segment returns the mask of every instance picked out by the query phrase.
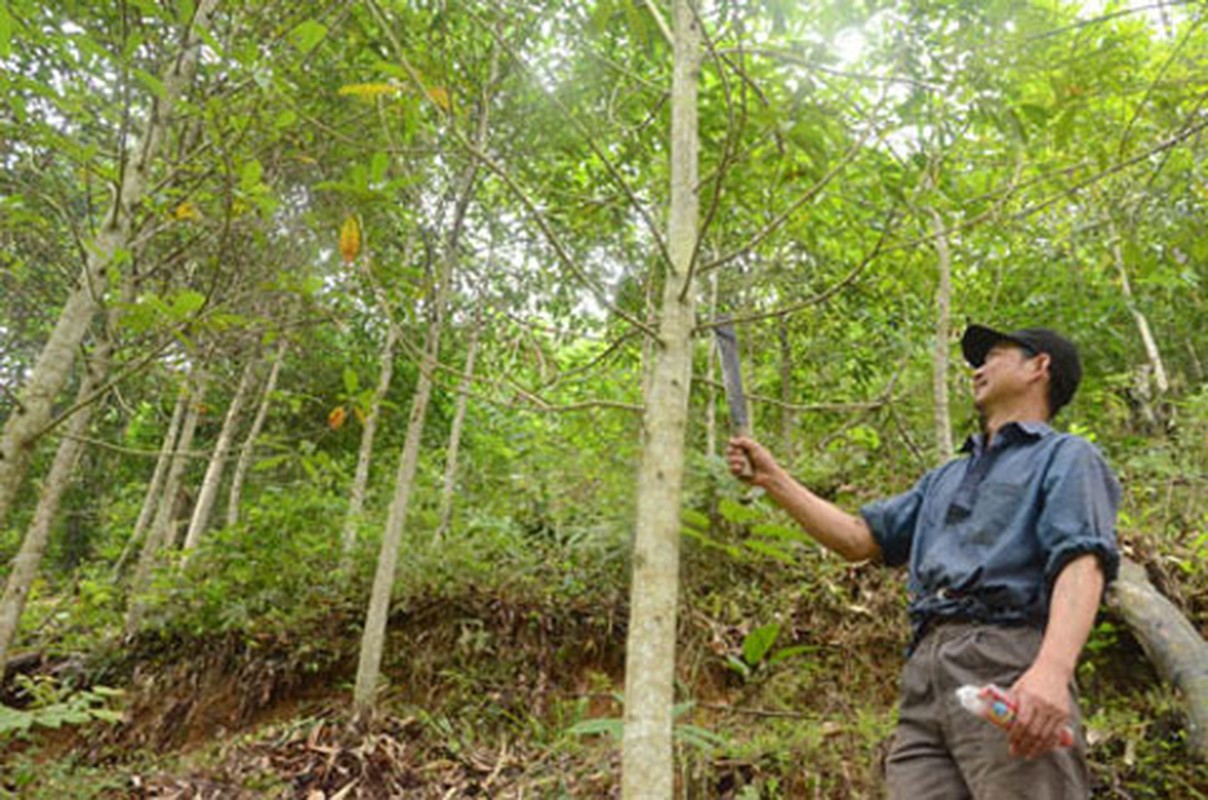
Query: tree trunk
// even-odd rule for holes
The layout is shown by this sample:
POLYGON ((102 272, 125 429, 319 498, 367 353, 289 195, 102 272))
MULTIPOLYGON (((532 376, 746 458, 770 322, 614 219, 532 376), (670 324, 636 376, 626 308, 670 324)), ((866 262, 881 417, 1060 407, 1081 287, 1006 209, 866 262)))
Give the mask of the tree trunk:
POLYGON ((0 527, 4 523, 27 470, 34 446, 52 417, 52 405, 70 376, 77 351, 95 315, 109 278, 109 273, 120 254, 130 249, 132 217, 145 194, 151 167, 176 103, 187 88, 194 74, 203 31, 207 26, 218 0, 201 0, 187 29, 179 52, 162 78, 162 90, 155 101, 137 150, 125 166, 115 199, 94 239, 82 248, 86 254, 79 285, 71 292, 26 384, 21 391, 16 408, 6 421, 0 443, 0 527))
POLYGON ((952 282, 951 259, 948 236, 944 220, 933 207, 930 212, 934 225, 934 238, 938 261, 939 281, 936 297, 936 343, 933 366, 933 390, 935 435, 939 460, 944 463, 952 459, 954 451, 949 405, 948 383, 947 379, 950 357, 949 350, 952 282))
POLYGON ((447 534, 451 525, 453 506, 453 500, 457 476, 460 445, 475 366, 475 361, 482 325, 482 300, 476 308, 463 374, 459 385, 457 401, 446 454, 446 462, 440 501, 440 523, 435 535, 437 540, 447 534))
POLYGON ((1201 760, 1208 759, 1208 645, 1177 607, 1155 589, 1141 566, 1126 558, 1122 562, 1119 576, 1108 593, 1108 603, 1125 621, 1148 655, 1161 677, 1175 686, 1184 695, 1188 720, 1188 747, 1201 760))
POLYGON ((145 533, 153 518, 180 430, 188 402, 188 392, 183 389, 179 392, 167 432, 164 437, 160 452, 133 531, 114 569, 115 575, 120 574, 134 550, 142 540, 145 533))
POLYGON ((385 341, 380 356, 379 381, 364 421, 355 474, 342 534, 341 549, 343 567, 347 569, 356 543, 358 528, 362 518, 369 478, 377 425, 380 417, 382 404, 389 390, 392 379, 396 346, 400 335, 398 327, 389 314, 389 309, 382 303, 388 321, 385 341))
MULTIPOLYGON (((465 216, 478 172, 477 162, 472 160, 459 177, 453 217, 444 246, 441 272, 433 299, 435 313, 426 333, 416 390, 412 403, 405 440, 395 480, 395 489, 383 535, 363 633, 353 699, 356 718, 364 723, 371 717, 385 642, 389 608, 399 551, 418 462, 419 448, 436 366, 438 362, 441 332, 465 216)), ((485 149, 489 128, 490 91, 498 72, 499 48, 497 42, 493 49, 489 76, 483 89, 474 146, 480 152, 485 149)))
MULTIPOLYGON (((429 324, 416 391, 413 398, 403 450, 400 457, 395 483, 395 490, 384 531, 362 639, 354 697, 357 718, 365 719, 372 711, 385 639, 390 601, 401 541, 418 463, 420 442, 433 383, 432 375, 436 366, 443 316, 438 310, 437 317, 429 324)), ((443 304, 447 285, 443 280, 434 302, 443 304)))
MULTIPOLYGON (((67 422, 64 434, 43 487, 33 519, 11 568, 0 605, 0 676, 4 671, 8 650, 15 636, 30 588, 37 574, 64 494, 83 450, 82 436, 86 433, 97 403, 84 404, 67 422)), ((84 401, 95 393, 106 379, 114 343, 107 333, 101 333, 92 362, 87 369, 77 395, 79 401, 84 401)))
POLYGON ((145 538, 130 589, 131 601, 126 622, 127 633, 133 633, 142 615, 142 606, 136 596, 147 588, 156 558, 163 547, 174 543, 176 538, 174 514, 177 496, 188 460, 194 434, 199 420, 207 375, 199 366, 190 377, 186 403, 187 408, 180 435, 171 458, 167 475, 154 520, 145 538))
MULTIPOLYGON (((705 414, 706 436, 706 454, 711 457, 719 455, 717 431, 717 413, 716 368, 718 356, 716 337, 710 335, 706 363, 706 399, 705 414)), ((714 321, 717 317, 717 306, 718 284, 717 274, 715 270, 710 276, 709 319, 714 321)), ((711 497, 710 508, 715 504, 711 497)))
POLYGON ((1131 287, 1119 235, 1113 222, 1110 227, 1112 239, 1112 252, 1121 282, 1121 289, 1139 332, 1152 373, 1153 381, 1157 397, 1166 394, 1170 388, 1165 367, 1156 340, 1153 335, 1147 318, 1136 304, 1131 287))
POLYGON ((242 372, 241 377, 227 412, 197 497, 184 543, 184 550, 190 551, 196 548, 209 523, 210 518, 221 484, 227 458, 239 426, 240 420, 254 381, 256 358, 250 357, 242 372))
POLYGON ((283 338, 278 346, 262 395, 255 417, 240 452, 239 458, 232 479, 228 503, 226 522, 227 526, 235 526, 238 521, 243 486, 254 459, 255 446, 266 421, 273 394, 277 384, 281 367, 288 347, 287 341, 283 338))
POLYGON ((792 408, 794 398, 792 380, 793 368, 789 329, 787 318, 781 317, 778 324, 778 332, 780 349, 781 419, 781 451, 784 455, 786 465, 795 464, 794 451, 794 414, 792 408))
POLYGON ((637 491, 637 513, 627 645, 622 774, 622 797, 664 800, 673 796, 673 686, 675 667, 681 497, 688 404, 692 372, 692 330, 694 326, 694 295, 691 277, 691 261, 696 248, 699 207, 697 93, 701 52, 701 33, 690 0, 674 0, 674 59, 671 104, 671 185, 668 233, 669 256, 660 316, 659 339, 653 353, 643 423, 645 437, 637 491))

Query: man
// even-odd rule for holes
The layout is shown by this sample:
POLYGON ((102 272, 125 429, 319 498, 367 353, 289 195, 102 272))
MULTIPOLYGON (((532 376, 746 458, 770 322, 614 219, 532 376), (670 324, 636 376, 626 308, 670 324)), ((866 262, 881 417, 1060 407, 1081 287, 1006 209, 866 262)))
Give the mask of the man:
POLYGON ((732 438, 727 453, 731 471, 738 477, 750 463, 749 483, 759 486, 821 544, 850 560, 878 559, 889 565, 909 564, 910 613, 914 634, 902 676, 898 727, 885 769, 889 796, 911 800, 1026 797, 1030 800, 1088 797, 1089 779, 1081 733, 1071 749, 1058 746, 1063 726, 1079 727, 1073 680, 1078 656, 1089 635, 1104 588, 1119 568, 1114 529, 1120 486, 1094 446, 1077 436, 1058 433, 1047 423, 1073 397, 1082 373, 1076 346, 1050 329, 1034 328, 1005 333, 975 324, 964 332, 961 349, 973 368, 973 393, 983 430, 964 444, 967 455, 926 474, 908 493, 866 505, 854 516, 809 491, 784 471, 766 449, 749 438, 732 438), (1018 704, 1017 722, 1007 734, 961 709, 954 692, 962 684, 1009 687, 1018 704))

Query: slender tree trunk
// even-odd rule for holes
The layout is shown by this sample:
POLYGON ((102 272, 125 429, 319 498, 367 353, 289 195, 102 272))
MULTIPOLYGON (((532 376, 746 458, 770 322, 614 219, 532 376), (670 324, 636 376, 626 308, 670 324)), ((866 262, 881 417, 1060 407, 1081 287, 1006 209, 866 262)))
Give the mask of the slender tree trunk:
POLYGON ((342 534, 341 549, 343 567, 347 569, 356 543, 358 528, 362 519, 370 472, 377 426, 380 418, 382 405, 391 385, 393 373, 395 353, 399 336, 399 330, 383 302, 383 309, 388 321, 385 341, 380 355, 379 380, 364 422, 358 455, 358 459, 342 534))
POLYGON ((646 433, 638 484, 636 532, 631 589, 631 608, 627 642, 622 775, 622 797, 664 800, 674 796, 673 738, 673 686, 675 667, 681 498, 689 395, 692 373, 692 330, 694 326, 694 292, 691 283, 691 260, 696 247, 699 209, 697 92, 701 53, 701 32, 690 0, 674 0, 674 59, 671 104, 671 185, 668 240, 670 258, 663 292, 658 341, 654 349, 643 426, 646 433))
POLYGON ((253 355, 244 367, 238 385, 227 412, 197 497, 184 543, 184 550, 189 551, 195 549, 208 526, 221 484, 226 462, 239 425, 243 410, 254 382, 256 360, 253 355))
POLYGON ((1156 339, 1153 335, 1147 318, 1137 305, 1131 288, 1120 238, 1113 222, 1110 227, 1112 239, 1112 252, 1121 282, 1121 289, 1139 332, 1152 373, 1153 381, 1158 396, 1166 394, 1170 388, 1167 374, 1156 339))
POLYGON ((248 473, 254 460, 255 446, 266 421, 271 402, 279 377, 280 371, 288 346, 287 341, 283 338, 279 344, 262 395, 258 408, 250 429, 242 447, 232 479, 228 503, 226 523, 229 527, 238 523, 242 491, 248 473))
MULTIPOLYGON (((452 290, 451 284, 466 213, 478 173, 477 162, 472 160, 459 177, 453 217, 444 246, 441 272, 433 301, 434 313, 426 334, 416 391, 412 403, 405 440, 395 480, 395 489, 382 539, 362 640, 353 698, 356 718, 364 723, 371 717, 385 642, 389 608, 399 551, 418 463, 419 450, 427 408, 433 385, 433 376, 439 357, 440 341, 447 299, 452 290)), ((485 149, 489 128, 490 92, 498 72, 499 47, 497 43, 493 50, 489 76, 482 92, 475 146, 479 151, 485 149)))
MULTIPOLYGON (((390 601, 400 547, 418 462, 420 442, 433 383, 432 377, 437 361, 443 316, 438 310, 437 317, 430 324, 427 332, 419 377, 409 416, 405 440, 395 480, 395 490, 384 531, 362 639, 354 696, 357 717, 363 720, 371 713, 384 647, 390 601)), ((443 280, 435 301, 443 305, 446 284, 443 280)))
POLYGON ((132 219, 145 194, 151 169, 176 103, 191 82, 195 71, 202 31, 207 27, 218 0, 201 0, 187 29, 179 52, 162 77, 162 89, 154 103, 138 147, 125 167, 114 200, 97 235, 83 248, 86 254, 79 285, 71 292, 27 382, 20 393, 17 407, 6 421, 0 443, 0 526, 4 522, 25 475, 36 442, 52 417, 52 405, 70 377, 77 351, 97 311, 102 296, 119 255, 130 248, 132 219))
POLYGON ((168 429, 164 437, 160 452, 133 531, 114 569, 115 574, 120 574, 134 550, 142 540, 144 535, 154 516, 160 496, 188 403, 188 392, 182 388, 178 395, 168 429))
MULTIPOLYGON (((717 431, 717 414, 716 369, 718 354, 716 343, 716 337, 711 335, 707 351, 706 374, 708 382, 706 386, 706 407, 705 411, 706 437, 706 454, 711 457, 719 454, 717 431)), ((710 276, 709 313, 709 320, 717 319, 718 280, 716 270, 710 276)), ((715 505, 711 498, 710 506, 715 505)))
POLYGON ((934 353, 933 374, 934 421, 937 451, 941 462, 947 462, 953 457, 954 451, 949 405, 948 381, 947 377, 950 359, 949 348, 951 317, 952 276, 950 247, 945 223, 939 212, 932 208, 930 212, 934 227, 934 239, 938 260, 939 282, 936 297, 936 344, 934 353))
POLYGON ((437 541, 450 531, 452 518, 454 493, 458 468, 460 445, 475 366, 475 361, 482 325, 482 300, 476 308, 463 374, 459 386, 455 412, 450 433, 440 503, 440 523, 435 535, 437 541))
MULTIPOLYGON (((87 431, 97 403, 88 403, 69 418, 41 493, 35 514, 18 553, 13 561, 0 605, 0 676, 4 671, 8 651, 18 628, 28 594, 39 569, 62 500, 83 449, 81 438, 87 431)), ((100 388, 107 376, 114 344, 108 333, 102 333, 77 395, 82 402, 100 388)))
POLYGON ((199 420, 207 377, 202 368, 197 366, 187 385, 187 407, 179 438, 175 445, 154 520, 144 540, 130 589, 131 600, 126 621, 127 633, 134 633, 142 614, 142 605, 136 596, 146 589, 158 554, 164 546, 174 544, 176 536, 174 515, 177 496, 188 460, 193 438, 199 420))
POLYGON ((781 449, 787 464, 795 464, 793 431, 794 425, 794 415, 791 407, 793 402, 793 385, 792 380, 793 370, 792 353, 789 334, 789 327, 787 319, 783 317, 779 321, 778 330, 780 353, 780 381, 782 407, 781 414, 781 449))

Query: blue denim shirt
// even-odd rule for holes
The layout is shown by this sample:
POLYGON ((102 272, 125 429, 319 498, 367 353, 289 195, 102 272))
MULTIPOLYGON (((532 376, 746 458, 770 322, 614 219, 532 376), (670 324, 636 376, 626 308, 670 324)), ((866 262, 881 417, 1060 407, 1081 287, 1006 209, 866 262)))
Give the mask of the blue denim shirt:
POLYGON ((1121 487, 1097 449, 1079 436, 1058 433, 1045 423, 1025 422, 1004 425, 987 451, 982 435, 969 438, 964 447, 969 457, 956 459, 924 475, 912 489, 900 495, 865 505, 861 510, 889 566, 909 563, 910 615, 917 640, 930 620, 943 617, 1042 626, 1047 622, 1050 590, 1061 569, 1077 555, 1095 553, 1109 582, 1117 575, 1119 560, 1114 529, 1121 487))

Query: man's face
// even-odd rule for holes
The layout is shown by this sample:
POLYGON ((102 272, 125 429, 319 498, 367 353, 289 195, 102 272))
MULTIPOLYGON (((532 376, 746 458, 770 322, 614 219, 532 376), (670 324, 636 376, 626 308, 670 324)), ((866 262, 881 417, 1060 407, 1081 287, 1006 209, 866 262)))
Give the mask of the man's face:
POLYGON ((1035 355, 1021 347, 1008 342, 1003 342, 992 347, 986 356, 984 363, 973 372, 974 406, 983 415, 998 403, 1020 399, 1043 377, 1047 363, 1047 356, 1035 355))

